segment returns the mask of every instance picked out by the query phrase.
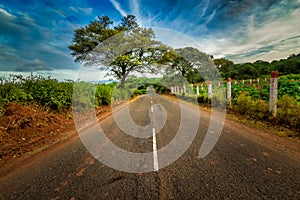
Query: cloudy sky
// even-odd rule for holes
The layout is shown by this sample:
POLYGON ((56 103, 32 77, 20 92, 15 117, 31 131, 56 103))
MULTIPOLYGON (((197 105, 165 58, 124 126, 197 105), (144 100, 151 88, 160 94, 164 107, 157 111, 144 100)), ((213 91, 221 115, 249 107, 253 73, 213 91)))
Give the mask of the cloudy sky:
POLYGON ((197 46, 200 50, 212 55, 216 58, 224 57, 237 62, 243 62, 259 60, 270 60, 285 58, 294 53, 300 53, 300 0, 197 0, 190 1, 176 0, 139 0, 75 0, 71 1, 51 0, 16 0, 12 1, 0 1, 0 71, 15 71, 22 72, 46 70, 59 71, 73 71, 78 69, 79 65, 74 62, 67 47, 72 40, 73 30, 86 25, 97 16, 107 15, 117 23, 125 14, 132 14, 136 16, 141 26, 148 27, 156 27, 155 30, 162 41, 174 47, 185 46, 197 46), (193 45, 192 41, 198 45, 193 45))

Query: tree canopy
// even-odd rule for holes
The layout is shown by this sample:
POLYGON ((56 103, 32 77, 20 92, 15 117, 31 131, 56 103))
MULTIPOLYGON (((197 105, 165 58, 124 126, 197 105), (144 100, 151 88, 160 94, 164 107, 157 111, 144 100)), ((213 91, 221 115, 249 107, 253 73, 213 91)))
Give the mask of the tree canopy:
POLYGON ((119 86, 123 88, 126 79, 131 72, 144 72, 148 70, 152 71, 154 70, 150 66, 154 64, 159 58, 167 47, 160 42, 154 39, 155 37, 153 30, 149 28, 141 28, 138 24, 134 15, 127 15, 122 19, 120 24, 114 25, 113 21, 107 16, 98 17, 96 21, 91 21, 89 25, 75 30, 72 43, 69 47, 71 54, 75 57, 75 61, 89 65, 97 66, 99 69, 108 71, 110 75, 112 75, 121 81, 119 86))
POLYGON ((278 71, 280 75, 293 74, 300 74, 300 54, 296 55, 297 54, 291 54, 287 59, 275 60, 270 63, 266 61, 258 60, 252 63, 249 62, 245 63, 235 64, 231 61, 224 58, 214 59, 214 63, 218 68, 224 80, 228 77, 239 80, 245 79, 256 78, 264 76, 269 76, 271 71, 278 71))
POLYGON ((185 47, 181 48, 169 50, 164 53, 160 62, 167 65, 165 76, 169 78, 170 82, 177 81, 187 81, 190 83, 197 83, 207 78, 207 74, 209 76, 213 70, 211 70, 213 63, 211 59, 211 56, 204 53, 195 48, 191 47, 185 47))

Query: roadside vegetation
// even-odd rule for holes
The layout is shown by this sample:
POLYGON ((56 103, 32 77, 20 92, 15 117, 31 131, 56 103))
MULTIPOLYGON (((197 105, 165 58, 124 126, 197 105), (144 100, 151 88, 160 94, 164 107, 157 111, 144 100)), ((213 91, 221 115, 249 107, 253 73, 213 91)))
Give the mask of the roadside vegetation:
POLYGON ((62 82, 60 82, 50 77, 34 76, 33 75, 26 77, 18 75, 12 75, 6 79, 2 77, 0 87, 0 114, 3 114, 5 105, 12 102, 26 106, 41 106, 51 110, 51 111, 63 113, 71 111, 72 105, 88 104, 93 106, 91 108, 98 108, 102 106, 110 105, 116 101, 120 101, 134 97, 138 95, 145 94, 147 93, 145 85, 139 85, 136 81, 139 79, 129 79, 128 83, 125 88, 121 90, 117 88, 117 84, 116 82, 104 84, 99 84, 84 82, 85 81, 76 82, 69 80, 62 82))

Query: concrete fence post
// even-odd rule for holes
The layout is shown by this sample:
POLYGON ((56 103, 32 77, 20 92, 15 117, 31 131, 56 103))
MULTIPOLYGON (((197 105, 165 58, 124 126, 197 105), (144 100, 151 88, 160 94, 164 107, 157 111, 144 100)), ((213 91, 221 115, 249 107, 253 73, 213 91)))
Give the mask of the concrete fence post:
POLYGON ((187 86, 183 85, 183 93, 187 94, 186 93, 186 87, 187 86))
POLYGON ((277 97, 278 81, 278 71, 273 71, 271 72, 270 85, 270 92, 269 107, 269 111, 271 115, 271 116, 276 117, 277 111, 277 97))
POLYGON ((260 81, 258 77, 257 79, 257 83, 259 84, 259 80, 260 81))
POLYGON ((197 84, 196 87, 196 94, 199 95, 199 84, 197 84))
POLYGON ((231 78, 227 78, 227 102, 231 102, 231 78))
POLYGON ((252 79, 251 80, 250 78, 249 83, 252 84, 252 79))
POLYGON ((242 81, 243 85, 245 82, 244 78, 242 81))
POLYGON ((211 97, 212 95, 212 81, 208 81, 208 97, 211 97))

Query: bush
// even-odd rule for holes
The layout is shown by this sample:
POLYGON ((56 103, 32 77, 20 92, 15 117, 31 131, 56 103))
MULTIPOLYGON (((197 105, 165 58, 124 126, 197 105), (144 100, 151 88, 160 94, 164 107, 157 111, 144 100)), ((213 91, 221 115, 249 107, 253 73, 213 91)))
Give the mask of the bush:
POLYGON ((100 84, 102 85, 97 85, 95 97, 96 101, 96 107, 104 106, 109 105, 111 104, 112 98, 113 87, 114 86, 110 85, 100 84))
POLYGON ((112 103, 116 102, 114 101, 129 99, 131 97, 131 93, 132 93, 130 89, 128 88, 124 88, 122 89, 118 88, 114 88, 112 95, 112 103))
POLYGON ((262 100, 257 100, 253 102, 254 107, 250 110, 252 110, 251 117, 256 120, 264 120, 268 119, 269 115, 269 105, 266 101, 262 100))
POLYGON ((236 100, 236 109, 238 113, 243 115, 247 115, 251 114, 251 109, 253 105, 253 101, 252 101, 250 96, 249 96, 245 93, 243 93, 239 95, 236 100))
POLYGON ((133 94, 131 96, 132 98, 142 94, 143 93, 139 90, 138 89, 134 90, 133 94))
POLYGON ((282 96, 278 101, 277 114, 277 121, 280 125, 284 125, 288 127, 293 127, 297 129, 295 130, 299 130, 300 122, 300 106, 296 104, 297 102, 294 98, 286 94, 287 95, 282 96))

